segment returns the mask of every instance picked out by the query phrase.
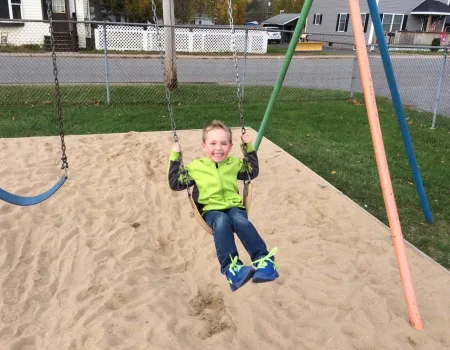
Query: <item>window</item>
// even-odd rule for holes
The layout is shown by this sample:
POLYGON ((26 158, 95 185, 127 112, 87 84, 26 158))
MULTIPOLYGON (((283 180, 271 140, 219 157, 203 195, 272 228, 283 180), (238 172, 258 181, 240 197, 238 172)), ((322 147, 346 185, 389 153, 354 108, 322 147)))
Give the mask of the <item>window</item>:
POLYGON ((361 13, 361 19, 364 32, 365 33, 367 32, 369 21, 370 15, 367 13, 361 13))
POLYGON ((363 29, 366 25, 366 22, 367 18, 366 13, 361 13, 361 18, 363 29))
POLYGON ((347 30, 348 22, 349 15, 345 13, 342 13, 338 15, 338 19, 336 29, 336 31, 340 32, 344 32, 347 30))
POLYGON ((21 5, 22 0, 1 0, 0 3, 0 18, 5 19, 22 19, 22 3, 21 5))
POLYGON ((403 15, 394 15, 393 21, 391 29, 391 32, 395 32, 399 30, 401 30, 402 26, 403 19, 403 15))
POLYGON ((403 22, 403 17, 405 17, 401 14, 383 14, 382 23, 384 32, 394 32, 396 31, 401 30, 403 22))
POLYGON ((315 13, 317 14, 314 14, 313 21, 313 25, 321 25, 322 23, 322 17, 323 15, 319 13, 315 13))
POLYGON ((66 13, 66 11, 65 0, 53 0, 52 3, 52 9, 53 13, 66 13))

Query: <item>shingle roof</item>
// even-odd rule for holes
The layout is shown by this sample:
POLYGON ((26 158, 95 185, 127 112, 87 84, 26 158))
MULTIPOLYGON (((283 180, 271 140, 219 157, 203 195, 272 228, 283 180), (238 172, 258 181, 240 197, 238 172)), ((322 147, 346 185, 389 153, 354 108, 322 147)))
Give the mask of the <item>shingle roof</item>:
POLYGON ((262 24, 263 24, 284 25, 295 20, 299 18, 300 15, 295 13, 284 13, 270 18, 262 22, 262 24))
POLYGON ((433 0, 425 0, 418 6, 411 11, 411 14, 422 15, 450 15, 450 6, 443 3, 439 1, 433 0))

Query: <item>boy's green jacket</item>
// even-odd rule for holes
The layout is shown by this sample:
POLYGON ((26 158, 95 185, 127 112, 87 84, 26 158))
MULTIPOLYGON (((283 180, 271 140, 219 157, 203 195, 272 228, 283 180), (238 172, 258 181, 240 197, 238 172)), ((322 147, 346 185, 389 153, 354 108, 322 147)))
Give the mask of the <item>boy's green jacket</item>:
POLYGON ((216 163, 207 158, 196 159, 189 164, 184 166, 188 174, 188 184, 185 184, 181 172, 181 154, 177 152, 172 151, 170 156, 168 170, 168 180, 171 190, 180 191, 185 189, 189 186, 193 186, 192 196, 201 214, 203 214, 207 211, 214 210, 224 210, 236 207, 245 208, 242 204, 242 198, 239 194, 237 180, 248 180, 249 174, 251 179, 257 178, 259 172, 258 157, 253 145, 250 143, 247 144, 247 152, 249 163, 248 168, 248 174, 244 167, 243 160, 234 156, 229 156, 222 162, 216 163))

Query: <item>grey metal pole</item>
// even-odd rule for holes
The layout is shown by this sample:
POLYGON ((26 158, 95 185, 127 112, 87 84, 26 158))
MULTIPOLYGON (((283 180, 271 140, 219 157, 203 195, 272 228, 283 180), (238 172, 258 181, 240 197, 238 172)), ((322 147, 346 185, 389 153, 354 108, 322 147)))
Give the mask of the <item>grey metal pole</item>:
POLYGON ((104 34, 103 32, 104 44, 104 52, 105 62, 106 82, 107 104, 109 105, 110 103, 110 95, 109 72, 108 61, 107 44, 106 25, 106 19, 104 19, 103 28, 104 34))
POLYGON ((247 52, 248 46, 247 48, 248 34, 248 28, 246 28, 245 30, 245 34, 244 53, 244 60, 243 75, 241 84, 242 86, 242 100, 244 100, 245 81, 246 69, 247 52))
POLYGON ((355 89, 355 85, 357 72, 358 66, 358 59, 355 50, 355 56, 353 60, 353 65, 351 82, 350 93, 350 98, 352 98, 354 97, 355 89))
POLYGON ((436 125, 436 123, 437 115, 440 109, 440 105, 442 88, 445 69, 447 57, 447 48, 444 49, 444 54, 442 62, 441 67, 438 85, 435 103, 433 119, 431 128, 434 129, 436 125))

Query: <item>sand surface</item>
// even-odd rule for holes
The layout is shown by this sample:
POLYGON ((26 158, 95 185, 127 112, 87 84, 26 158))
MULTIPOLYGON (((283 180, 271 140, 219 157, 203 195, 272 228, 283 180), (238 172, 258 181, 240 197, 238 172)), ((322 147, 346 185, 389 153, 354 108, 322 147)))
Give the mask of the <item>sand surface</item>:
MULTIPOLYGON (((250 217, 270 248, 278 247, 277 261, 280 267, 280 278, 273 283, 257 284, 249 283, 232 294, 224 276, 220 274, 212 237, 205 233, 190 216, 190 208, 185 192, 171 192, 165 177, 172 140, 170 132, 138 133, 129 134, 66 136, 70 179, 49 201, 33 207, 18 207, 0 202, 0 349, 356 349, 450 349, 450 276, 447 271, 413 248, 407 248, 413 281, 424 325, 424 331, 416 331, 410 324, 389 230, 382 224, 306 167, 265 138, 259 149, 260 175, 254 182, 254 200, 250 217)), ((0 187, 22 195, 34 195, 50 187, 62 173, 59 169, 59 137, 0 139, 0 187)), ((201 154, 199 130, 179 131, 186 163, 201 154)), ((247 264, 251 261, 239 242, 241 259, 247 264)), ((234 139, 238 144, 238 128, 234 139)))

